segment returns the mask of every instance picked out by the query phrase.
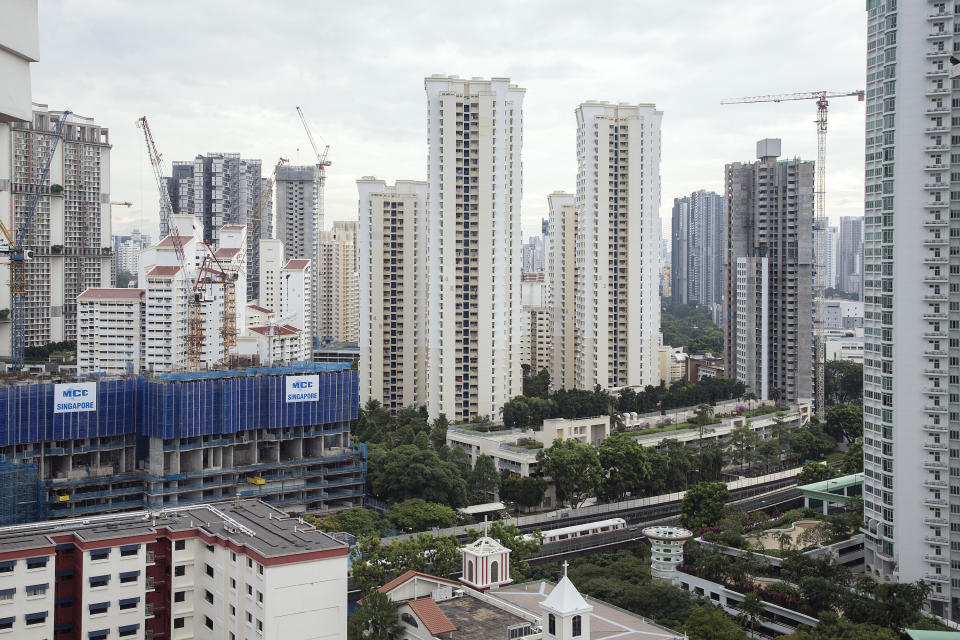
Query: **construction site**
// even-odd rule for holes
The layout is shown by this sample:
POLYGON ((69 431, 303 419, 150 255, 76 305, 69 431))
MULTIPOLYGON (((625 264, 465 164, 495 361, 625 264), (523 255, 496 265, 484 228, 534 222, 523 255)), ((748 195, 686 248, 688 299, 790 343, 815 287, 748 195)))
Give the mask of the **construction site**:
POLYGON ((358 416, 358 373, 341 364, 300 364, 281 367, 119 377, 79 383, 0 381, 0 509, 0 525, 90 514, 194 504, 232 498, 256 497, 287 512, 330 512, 362 504, 366 471, 366 450, 350 447, 350 425, 358 416))

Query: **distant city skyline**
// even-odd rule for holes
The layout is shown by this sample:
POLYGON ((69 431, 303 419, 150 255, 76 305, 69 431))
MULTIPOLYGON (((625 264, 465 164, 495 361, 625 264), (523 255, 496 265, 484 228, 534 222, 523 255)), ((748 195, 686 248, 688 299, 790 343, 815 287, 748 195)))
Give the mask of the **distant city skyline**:
MULTIPOLYGON (((752 3, 694 3, 682 16, 668 6, 621 5, 618 24, 608 23, 607 14, 583 15, 574 25, 564 18, 575 5, 492 6, 476 25, 478 37, 466 40, 446 28, 458 19, 456 7, 437 6, 421 11, 402 5, 378 5, 376 22, 356 8, 293 2, 278 8, 242 2, 182 5, 194 26, 185 31, 177 2, 120 12, 113 3, 85 3, 82 11, 61 0, 40 3, 40 55, 33 67, 33 100, 94 117, 111 131, 113 196, 134 202, 133 208, 114 210, 114 234, 128 234, 134 227, 156 237, 158 197, 135 118, 147 115, 168 169, 173 161, 220 149, 236 150, 271 167, 280 155, 299 165, 315 160, 294 108, 301 105, 313 131, 331 144, 326 203, 326 229, 336 220, 356 220, 356 180, 365 175, 427 179, 422 77, 439 73, 511 78, 527 89, 524 129, 523 237, 537 234, 546 212, 545 197, 556 189, 575 190, 576 170, 574 108, 583 101, 597 99, 656 104, 664 110, 661 215, 663 236, 668 236, 671 200, 702 187, 722 193, 723 165, 733 159, 752 160, 743 150, 762 137, 782 137, 785 157, 816 158, 813 102, 720 106, 721 98, 824 89, 841 90, 864 88, 863 53, 866 43, 862 6, 832 3, 816 6, 752 3), (215 59, 230 36, 248 44, 232 52, 231 65, 197 61, 215 59), (368 54, 399 33, 388 59, 374 61, 368 54), (715 81, 718 71, 746 66, 752 71, 715 81), (324 37, 316 38, 311 17, 323 17, 324 37), (596 46, 596 42, 616 40, 618 53, 596 46), (65 59, 83 63, 85 73, 77 76, 65 59), (534 20, 541 26, 533 38, 524 26, 534 20), (795 51, 804 51, 805 65, 795 66, 795 51), (194 37, 204 32, 221 34, 216 40, 194 37), (766 28, 771 23, 791 25, 790 30, 766 28), (768 52, 759 60, 753 54, 758 48, 768 52)), ((864 109, 856 100, 836 100, 830 104, 827 211, 833 225, 844 215, 862 215, 864 109)))

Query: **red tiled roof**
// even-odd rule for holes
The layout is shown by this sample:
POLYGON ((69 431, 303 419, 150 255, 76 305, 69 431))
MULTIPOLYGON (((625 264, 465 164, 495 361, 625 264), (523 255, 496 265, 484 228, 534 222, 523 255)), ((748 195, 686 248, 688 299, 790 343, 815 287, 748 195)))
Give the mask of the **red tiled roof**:
POLYGON ((283 268, 285 270, 303 270, 309 265, 310 261, 306 259, 290 259, 283 268))
MULTIPOLYGON (((156 246, 160 247, 174 247, 174 236, 167 236, 156 246)), ((182 246, 193 240, 195 238, 192 236, 187 236, 181 235, 178 236, 181 246, 182 246)))
POLYGON ((264 307, 258 305, 252 304, 248 304, 246 308, 262 313, 273 313, 273 311, 264 307))
POLYGON ((78 296, 78 300, 103 299, 128 299, 135 300, 145 296, 145 290, 136 288, 88 288, 78 296))
MULTIPOLYGON (((287 336, 296 334, 301 332, 301 330, 290 325, 278 325, 273 327, 274 331, 273 336, 287 336)), ((265 336, 270 336, 270 326, 256 326, 250 328, 250 330, 265 336)))
POLYGON ((455 586, 461 586, 461 583, 451 580, 412 570, 409 570, 392 580, 386 584, 377 589, 382 593, 388 593, 414 577, 421 577, 448 583, 455 586))
POLYGON ((426 597, 406 603, 425 626, 430 633, 435 636, 445 633, 449 633, 457 630, 456 627, 443 612, 432 598, 426 597))
POLYGON ((156 266, 146 275, 149 277, 171 277, 180 272, 181 268, 180 266, 156 266))
POLYGON ((221 226, 221 230, 230 231, 240 231, 244 229, 244 225, 226 225, 222 227, 221 226))
POLYGON ((223 248, 217 250, 214 255, 219 259, 223 258, 227 259, 235 256, 242 250, 239 248, 223 248))

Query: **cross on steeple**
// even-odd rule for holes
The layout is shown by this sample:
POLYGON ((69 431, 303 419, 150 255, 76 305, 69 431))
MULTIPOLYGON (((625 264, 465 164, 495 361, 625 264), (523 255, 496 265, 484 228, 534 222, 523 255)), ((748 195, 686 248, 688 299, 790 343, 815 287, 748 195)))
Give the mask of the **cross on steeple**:
POLYGON ((484 516, 483 529, 483 537, 488 537, 488 527, 489 525, 488 520, 486 515, 484 516))
POLYGON ((567 577, 567 571, 569 564, 566 560, 565 560, 562 566, 563 566, 564 573, 564 577, 567 577))

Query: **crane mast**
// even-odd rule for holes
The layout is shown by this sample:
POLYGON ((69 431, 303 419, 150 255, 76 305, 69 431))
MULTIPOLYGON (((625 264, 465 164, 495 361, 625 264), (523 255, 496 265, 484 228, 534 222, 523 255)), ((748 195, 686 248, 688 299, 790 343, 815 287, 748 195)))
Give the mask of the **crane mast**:
MULTIPOLYGON (((826 185, 826 140, 828 117, 828 98, 855 97, 862 102, 865 94, 863 90, 840 92, 820 91, 726 99, 721 101, 722 105, 768 102, 778 102, 804 100, 817 100, 817 118, 815 122, 817 128, 818 150, 815 180, 815 213, 814 230, 815 234, 824 234, 828 231, 821 226, 821 221, 826 218, 825 203, 826 185)), ((825 419, 825 333, 824 329, 825 301, 824 282, 826 270, 823 252, 815 250, 814 303, 814 343, 815 407, 816 417, 821 421, 825 419)))
POLYGON ((44 191, 44 185, 49 177, 51 163, 57 147, 63 136, 67 118, 73 112, 65 110, 55 126, 53 140, 42 162, 40 174, 33 188, 29 201, 19 224, 15 226, 13 235, 0 221, 0 228, 9 245, 9 249, 3 251, 10 254, 11 313, 12 317, 11 346, 12 367, 14 371, 21 371, 24 365, 25 337, 26 289, 27 283, 26 262, 32 259, 32 251, 26 248, 30 236, 32 224, 38 202, 44 191))
MULTIPOLYGON (((161 237, 172 237, 172 243, 181 268, 185 276, 189 273, 180 233, 173 218, 173 209, 163 175, 162 157, 157 149, 146 116, 137 119, 137 126, 143 130, 147 151, 153 170, 160 197, 161 237)), ((195 286, 188 300, 188 329, 186 338, 187 346, 188 368, 194 370, 201 369, 204 337, 202 309, 199 295, 195 286)))

